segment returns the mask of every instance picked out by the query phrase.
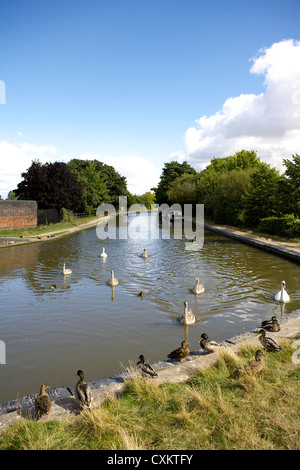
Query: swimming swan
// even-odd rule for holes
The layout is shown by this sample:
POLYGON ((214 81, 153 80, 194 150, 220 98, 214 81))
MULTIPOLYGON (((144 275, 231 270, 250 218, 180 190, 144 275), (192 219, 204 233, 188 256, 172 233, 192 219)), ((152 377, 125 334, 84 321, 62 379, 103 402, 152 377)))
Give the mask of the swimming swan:
POLYGON ((105 253, 105 249, 103 246, 102 251, 102 252, 100 256, 103 258, 107 258, 107 254, 105 253))
POLYGON ((114 277, 114 273, 112 269, 111 274, 111 278, 107 281, 108 285, 113 286, 114 286, 118 285, 119 281, 114 277))
POLYGON ((290 297, 287 293, 285 289, 285 281, 282 281, 281 284, 281 289, 275 296, 275 300, 281 302, 286 302, 290 301, 290 297))
POLYGON ((184 312, 182 316, 180 318, 180 322, 184 325, 189 325, 194 324, 196 320, 195 317, 195 316, 191 310, 188 310, 188 303, 186 300, 184 303, 184 312))
POLYGON ((145 248, 143 252, 140 256, 144 258, 148 258, 149 256, 147 252, 146 253, 146 249, 145 248))
POLYGON ((70 269, 66 269, 65 266, 65 262, 63 265, 63 275, 71 274, 72 272, 72 270, 70 269))
POLYGON ((196 283, 193 288, 192 291, 195 294, 199 294, 203 293, 205 289, 203 285, 199 283, 199 277, 195 277, 196 283))

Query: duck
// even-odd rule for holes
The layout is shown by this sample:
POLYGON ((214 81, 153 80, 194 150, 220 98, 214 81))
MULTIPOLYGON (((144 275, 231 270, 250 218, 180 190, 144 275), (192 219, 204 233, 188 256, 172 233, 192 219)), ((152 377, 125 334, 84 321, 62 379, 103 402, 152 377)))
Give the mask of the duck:
POLYGON ((263 353, 262 350, 257 350, 255 353, 255 359, 251 360, 244 365, 244 371, 248 373, 253 373, 255 374, 259 372, 263 369, 264 365, 261 359, 262 356, 266 356, 267 355, 263 353))
POLYGON ((76 383, 75 390, 75 394, 80 409, 83 409, 85 406, 89 408, 91 403, 91 399, 92 397, 90 385, 84 381, 84 374, 82 370, 78 370, 76 374, 79 378, 78 382, 76 383))
POLYGON ((151 365, 145 362, 145 360, 144 355, 140 355, 138 359, 139 359, 136 365, 138 366, 144 376, 149 376, 153 378, 158 376, 158 374, 156 373, 151 365))
POLYGON ((276 315, 272 316, 270 320, 265 320, 261 322, 261 328, 263 328, 267 325, 272 324, 276 319, 277 321, 277 317, 275 316, 276 315))
POLYGON ((54 291, 55 290, 57 286, 54 284, 50 286, 51 290, 54 291))
POLYGON ((201 339, 200 344, 201 348, 208 354, 215 352, 221 348, 221 345, 217 342, 209 339, 208 335, 205 333, 204 333, 197 339, 201 339))
POLYGON ((111 270, 111 278, 107 281, 108 285, 113 286, 114 286, 118 285, 119 281, 114 277, 114 272, 115 271, 111 270))
POLYGON ((107 257, 107 252, 106 254, 105 249, 103 246, 102 251, 102 252, 100 256, 101 258, 106 259, 107 257))
POLYGON ((278 317, 272 317, 272 320, 270 321, 268 321, 268 323, 262 322, 261 327, 262 328, 267 331, 276 332, 280 331, 281 327, 279 322, 277 318, 278 317), (264 323, 264 325, 262 324, 264 323))
POLYGON ((144 258, 148 258, 149 256, 147 252, 146 253, 146 249, 145 248, 143 252, 140 256, 144 258))
POLYGON ((185 358, 189 355, 190 351, 188 346, 189 346, 187 342, 186 341, 182 341, 181 343, 181 347, 178 348, 174 350, 167 355, 168 358, 173 359, 179 359, 179 360, 181 363, 185 361, 185 358))
POLYGON ((263 329, 261 329, 258 334, 260 334, 259 338, 258 338, 263 347, 268 351, 279 351, 282 349, 276 342, 276 341, 271 338, 266 336, 266 331, 263 329))
POLYGON ((65 262, 63 265, 63 275, 71 274, 72 272, 72 270, 70 269, 66 269, 65 266, 65 262))
POLYGON ((205 289, 202 283, 201 285, 200 282, 199 277, 195 277, 195 279, 196 283, 192 289, 192 292, 195 294, 199 294, 203 293, 205 289))
POLYGON ((52 405, 49 396, 46 392, 45 389, 50 388, 47 384, 42 384, 40 388, 40 392, 37 396, 35 400, 35 411, 36 409, 38 419, 39 419, 44 415, 49 415, 51 410, 52 405))
POLYGON ((184 325, 190 325, 194 324, 196 320, 195 317, 195 316, 191 310, 188 310, 188 302, 186 301, 184 301, 184 311, 183 315, 180 318, 180 322, 184 325))
POLYGON ((286 285, 285 281, 282 281, 281 284, 281 289, 274 297, 276 301, 282 302, 286 302, 290 301, 290 297, 288 293, 287 293, 285 289, 286 285))

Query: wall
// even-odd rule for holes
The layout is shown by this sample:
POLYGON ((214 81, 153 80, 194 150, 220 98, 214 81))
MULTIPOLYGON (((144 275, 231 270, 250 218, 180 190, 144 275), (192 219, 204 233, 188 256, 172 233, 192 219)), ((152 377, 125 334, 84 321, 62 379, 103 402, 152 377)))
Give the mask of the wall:
POLYGON ((12 201, 0 201, 0 230, 7 229, 7 230, 12 229, 33 228, 37 226, 37 205, 36 201, 10 200, 12 201))

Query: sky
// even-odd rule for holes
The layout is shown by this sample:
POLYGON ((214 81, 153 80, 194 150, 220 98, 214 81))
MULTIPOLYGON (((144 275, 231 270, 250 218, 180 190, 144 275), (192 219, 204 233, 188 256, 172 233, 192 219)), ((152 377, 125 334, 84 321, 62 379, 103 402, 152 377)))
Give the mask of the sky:
POLYGON ((4 198, 22 179, 21 174, 30 167, 32 160, 38 159, 42 162, 69 161, 73 158, 96 159, 113 166, 127 179, 128 188, 132 193, 141 194, 157 185, 164 164, 173 160, 186 161, 198 171, 206 167, 212 158, 232 155, 241 150, 256 150, 260 159, 283 172, 282 160, 300 152, 300 35, 299 30, 300 2, 292 0, 209 0, 9 0, 0 0, 0 195, 4 198))

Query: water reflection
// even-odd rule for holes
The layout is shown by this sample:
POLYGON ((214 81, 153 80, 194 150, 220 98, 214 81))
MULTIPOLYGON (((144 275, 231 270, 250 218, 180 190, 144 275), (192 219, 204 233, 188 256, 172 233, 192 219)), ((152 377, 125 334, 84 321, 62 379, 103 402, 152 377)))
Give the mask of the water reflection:
POLYGON ((185 251, 186 240, 162 239, 157 217, 141 215, 134 223, 144 235, 158 229, 160 238, 146 240, 137 238, 100 240, 93 229, 38 244, 0 249, 1 340, 6 344, 7 364, 0 366, 0 402, 37 391, 44 381, 52 386, 73 385, 74 370, 85 369, 87 380, 98 379, 120 371, 120 364, 144 354, 149 362, 165 359, 167 354, 179 346, 183 340, 189 343, 191 351, 199 349, 199 336, 206 331, 213 339, 220 341, 258 326, 261 321, 275 314, 279 318, 299 309, 299 265, 284 259, 206 231, 204 247, 198 251, 185 251), (185 299, 196 316, 195 326, 182 326, 179 321, 185 299), (274 302, 274 296, 283 278, 286 282, 287 289, 292 301, 285 305, 274 302), (205 293, 195 296, 191 291, 196 276, 205 287, 205 293), (112 269, 120 284, 116 288, 106 285, 112 269), (62 276, 63 263, 73 271, 70 275, 62 276), (104 259, 100 257, 103 246, 108 256, 104 259), (149 258, 141 258, 144 248, 148 252, 149 258))

